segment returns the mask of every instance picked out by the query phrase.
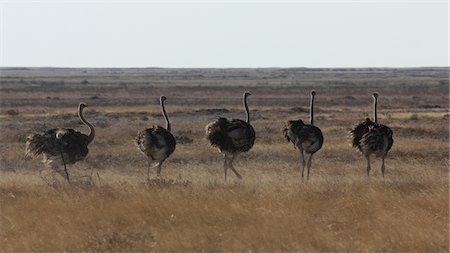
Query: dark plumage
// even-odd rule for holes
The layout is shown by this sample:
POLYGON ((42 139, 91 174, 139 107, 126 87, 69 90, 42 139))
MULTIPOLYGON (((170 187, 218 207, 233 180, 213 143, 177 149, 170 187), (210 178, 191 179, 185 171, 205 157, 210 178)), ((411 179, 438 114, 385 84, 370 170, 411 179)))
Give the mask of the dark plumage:
POLYGON ((88 153, 88 146, 92 141, 94 139, 95 133, 94 127, 84 119, 83 112, 83 108, 88 106, 80 102, 79 109, 79 114, 80 120, 90 128, 90 133, 87 135, 71 129, 60 128, 47 130, 44 134, 33 134, 27 137, 25 155, 32 157, 36 157, 43 154, 43 163, 47 166, 52 168, 63 176, 69 181, 69 175, 66 166, 68 164, 73 164, 85 158, 88 153), (64 164, 65 174, 62 174, 57 168, 64 164))
POLYGON ((372 121, 367 117, 366 120, 358 124, 351 132, 352 142, 352 146, 356 148, 361 152, 363 152, 363 149, 366 148, 378 156, 380 156, 385 152, 389 151, 393 144, 393 134, 392 130, 388 127, 382 124, 377 124, 372 121), (387 141, 383 140, 386 136, 387 141))
POLYGON ((165 101, 167 97, 161 96, 160 101, 162 113, 166 121, 166 128, 159 126, 154 126, 145 130, 139 132, 135 140, 137 145, 143 153, 147 156, 148 160, 148 164, 147 177, 149 178, 151 167, 152 161, 156 161, 157 171, 157 176, 160 176, 161 168, 163 163, 174 151, 176 147, 176 141, 174 137, 171 133, 170 123, 167 116, 164 105, 164 101, 165 101))
POLYGON ((352 130, 350 132, 352 139, 352 146, 360 151, 361 151, 361 142, 363 135, 369 132, 369 128, 375 126, 375 123, 368 118, 366 118, 365 121, 362 122, 355 126, 356 127, 352 130))
POLYGON ((314 126, 314 99, 316 92, 312 90, 311 94, 310 113, 310 124, 306 124, 301 120, 292 120, 287 122, 287 126, 283 129, 283 133, 285 137, 288 141, 293 143, 295 147, 299 149, 302 165, 302 179, 304 175, 305 162, 304 153, 310 154, 307 165, 307 178, 309 178, 310 171, 312 158, 313 154, 320 150, 322 146, 324 141, 322 132, 318 127, 314 126))
POLYGON ((234 169, 233 162, 234 160, 240 153, 249 151, 255 143, 255 132, 253 128, 250 124, 250 117, 247 102, 247 97, 251 94, 245 91, 244 96, 244 107, 246 114, 246 121, 235 119, 229 120, 225 118, 221 117, 207 125, 205 129, 206 131, 206 138, 212 146, 219 148, 220 152, 224 154, 224 161, 225 181, 227 178, 227 169, 230 168, 235 173, 238 178, 241 178, 240 174, 234 169))
POLYGON ((225 118, 221 117, 207 125, 206 130, 206 137, 210 142, 212 146, 219 148, 221 152, 236 153, 245 152, 249 151, 254 144, 255 138, 255 132, 252 126, 246 122, 242 120, 238 119, 232 119, 231 121, 225 118))
POLYGON ((391 148, 394 142, 393 137, 393 132, 388 126, 378 123, 377 116, 377 102, 378 94, 374 92, 373 96, 374 100, 374 118, 375 122, 367 118, 362 122, 356 125, 354 129, 350 131, 351 136, 352 140, 352 146, 354 147, 364 155, 367 161, 367 175, 370 176, 370 155, 374 154, 382 159, 381 171, 384 178, 385 167, 384 162, 386 156, 388 152, 391 148))
POLYGON ((154 160, 158 159, 156 152, 151 152, 154 150, 165 150, 161 154, 167 158, 174 152, 176 146, 176 142, 174 136, 168 131, 164 128, 160 126, 154 126, 138 133, 136 140, 137 144, 142 152, 148 156, 149 156, 154 160))
POLYGON ((62 153, 66 164, 72 164, 83 159, 88 153, 88 136, 72 129, 66 129, 61 128, 57 129, 51 129, 42 134, 35 134, 28 136, 26 144, 26 154, 30 156, 35 157, 45 153, 48 159, 46 162, 50 163, 55 162, 51 159, 60 159, 61 152, 62 153), (57 135, 62 135, 58 139, 57 135))
POLYGON ((293 121, 288 121, 287 127, 283 131, 285 138, 289 141, 293 143, 295 147, 300 147, 307 153, 314 153, 321 149, 323 142, 323 135, 321 131, 318 127, 308 124, 304 124, 302 120, 295 120, 293 121))

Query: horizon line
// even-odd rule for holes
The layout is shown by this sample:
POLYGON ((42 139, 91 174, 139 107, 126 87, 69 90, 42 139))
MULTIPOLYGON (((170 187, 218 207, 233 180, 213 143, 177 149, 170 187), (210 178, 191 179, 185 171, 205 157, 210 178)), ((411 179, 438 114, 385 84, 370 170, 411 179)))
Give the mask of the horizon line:
POLYGON ((298 66, 282 67, 278 66, 264 67, 160 67, 156 66, 136 67, 76 67, 54 66, 0 66, 0 69, 22 68, 26 68, 30 69, 33 68, 37 69, 40 68, 63 69, 384 69, 421 68, 450 68, 450 66, 438 66, 433 66, 372 66, 356 67, 352 66, 346 67, 312 67, 298 66))

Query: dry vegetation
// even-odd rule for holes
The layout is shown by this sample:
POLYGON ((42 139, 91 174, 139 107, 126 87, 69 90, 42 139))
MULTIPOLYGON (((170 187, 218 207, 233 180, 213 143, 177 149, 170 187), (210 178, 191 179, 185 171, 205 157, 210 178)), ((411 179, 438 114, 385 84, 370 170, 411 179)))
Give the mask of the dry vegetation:
POLYGON ((0 116, 0 252, 122 252, 126 251, 195 252, 447 252, 449 237, 449 156, 448 68, 431 69, 367 69, 363 70, 253 69, 220 70, 172 69, 1 69, 0 116), (75 182, 69 186, 61 180, 52 183, 49 171, 38 172, 42 167, 38 160, 23 159, 26 134, 52 127, 69 127, 86 131, 76 117, 75 111, 79 100, 89 103, 85 117, 97 126, 97 136, 85 161, 70 167, 75 182), (240 98, 242 90, 250 90, 253 94, 249 99, 258 140, 252 150, 238 159, 236 167, 244 178, 241 182, 232 176, 226 184, 223 180, 222 157, 203 140, 203 130, 206 123, 215 116, 243 117, 240 98), (350 147, 347 132, 354 124, 371 114, 371 91, 380 91, 380 121, 394 129, 395 142, 387 161, 387 177, 382 179, 377 160, 370 178, 365 177, 365 160, 350 147), (162 94, 167 95, 167 110, 173 122, 173 131, 180 141, 176 151, 168 160, 162 170, 163 179, 145 182, 145 159, 132 142, 137 131, 156 123, 163 124, 156 98, 162 94), (311 179, 307 182, 300 179, 297 151, 282 138, 281 129, 286 119, 307 118, 308 92, 313 88, 317 90, 317 125, 324 131, 325 144, 314 157, 311 179))

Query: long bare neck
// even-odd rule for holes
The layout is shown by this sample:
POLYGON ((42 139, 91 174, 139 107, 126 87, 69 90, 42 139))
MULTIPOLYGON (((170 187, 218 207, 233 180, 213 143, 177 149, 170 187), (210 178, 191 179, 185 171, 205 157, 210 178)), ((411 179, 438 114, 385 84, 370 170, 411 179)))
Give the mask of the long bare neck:
POLYGON ((170 132, 171 131, 171 127, 167 114, 165 109, 164 102, 163 100, 160 101, 162 113, 164 118, 166 122, 166 130, 170 132))
POLYGON ((310 108, 310 124, 313 125, 314 125, 314 95, 311 95, 310 108))
POLYGON ((374 97, 373 112, 373 114, 374 120, 376 124, 378 123, 377 116, 377 97, 374 97))
POLYGON ((83 114, 83 110, 81 106, 79 108, 79 117, 82 122, 87 126, 89 127, 88 142, 89 143, 91 143, 93 140, 95 136, 95 131, 94 126, 85 119, 83 114))
POLYGON ((244 93, 244 96, 243 103, 246 115, 246 121, 249 125, 250 123, 250 116, 248 107, 247 102, 247 97, 244 93))

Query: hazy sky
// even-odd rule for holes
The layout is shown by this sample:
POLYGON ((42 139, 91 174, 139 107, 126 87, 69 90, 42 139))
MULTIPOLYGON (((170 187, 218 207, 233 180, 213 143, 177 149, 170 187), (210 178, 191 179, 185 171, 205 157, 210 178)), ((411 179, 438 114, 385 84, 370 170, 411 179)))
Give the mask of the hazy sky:
POLYGON ((449 5, 447 1, 347 1, 259 2, 247 1, 243 3, 236 1, 196 1, 102 2, 90 3, 85 1, 60 3, 53 1, 32 1, 20 2, 0 0, 1 29, 0 66, 104 67, 388 67, 449 66, 449 5))

